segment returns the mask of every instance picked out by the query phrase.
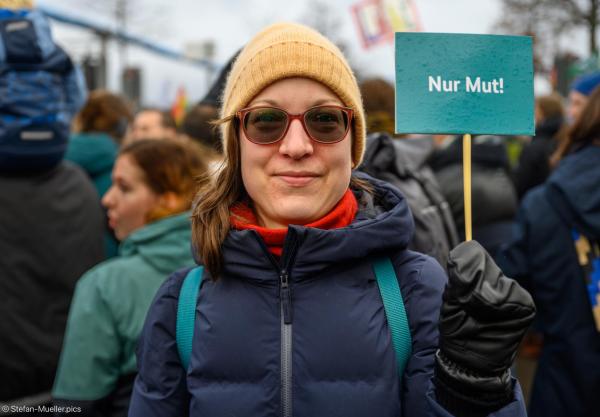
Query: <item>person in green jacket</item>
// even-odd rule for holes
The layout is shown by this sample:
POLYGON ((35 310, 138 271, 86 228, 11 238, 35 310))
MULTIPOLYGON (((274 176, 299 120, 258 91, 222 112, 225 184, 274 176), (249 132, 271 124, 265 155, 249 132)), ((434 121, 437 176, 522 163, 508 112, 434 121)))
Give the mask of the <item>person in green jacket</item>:
POLYGON ((191 233, 189 208, 196 188, 195 178, 206 172, 205 164, 197 153, 180 143, 147 140, 136 142, 122 149, 116 161, 112 175, 113 183, 101 201, 107 209, 110 226, 121 243, 118 257, 106 261, 86 272, 78 282, 72 302, 60 360, 53 390, 54 403, 61 407, 78 407, 87 415, 126 415, 131 388, 136 374, 135 349, 147 311, 157 289, 172 271, 194 264, 190 248, 191 233))
MULTIPOLYGON (((128 104, 122 97, 104 90, 95 90, 90 93, 86 102, 74 119, 73 128, 74 133, 70 136, 65 158, 66 159, 77 164, 86 172, 93 183, 100 200, 111 186, 111 174, 115 160, 129 124, 133 119, 133 114, 128 104)), ((108 230, 104 237, 106 259, 117 255, 118 243, 113 234, 108 230)))

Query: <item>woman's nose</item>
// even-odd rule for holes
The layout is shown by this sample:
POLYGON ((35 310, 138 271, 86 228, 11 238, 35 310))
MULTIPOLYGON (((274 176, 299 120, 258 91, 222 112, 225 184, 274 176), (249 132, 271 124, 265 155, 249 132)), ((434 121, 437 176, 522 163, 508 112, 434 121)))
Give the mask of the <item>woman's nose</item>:
POLYGON ((113 203, 113 194, 114 186, 113 184, 104 195, 101 200, 102 205, 107 208, 109 208, 113 203))
POLYGON ((299 159, 312 154, 314 150, 312 141, 303 127, 301 121, 296 119, 291 121, 290 125, 286 134, 282 140, 279 148, 279 152, 294 159, 299 159))

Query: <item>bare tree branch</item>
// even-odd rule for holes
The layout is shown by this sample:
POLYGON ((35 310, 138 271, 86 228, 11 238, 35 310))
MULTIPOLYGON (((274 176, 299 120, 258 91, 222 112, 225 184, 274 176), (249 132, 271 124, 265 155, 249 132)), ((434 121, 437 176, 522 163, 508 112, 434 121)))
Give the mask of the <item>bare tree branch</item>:
POLYGON ((583 29, 587 31, 589 40, 589 51, 593 54, 598 52, 596 39, 598 26, 600 18, 600 0, 502 0, 503 9, 502 14, 496 25, 497 29, 503 30, 513 33, 525 33, 534 34, 536 38, 536 46, 538 50, 545 54, 555 48, 556 43, 560 36, 576 29, 583 29))

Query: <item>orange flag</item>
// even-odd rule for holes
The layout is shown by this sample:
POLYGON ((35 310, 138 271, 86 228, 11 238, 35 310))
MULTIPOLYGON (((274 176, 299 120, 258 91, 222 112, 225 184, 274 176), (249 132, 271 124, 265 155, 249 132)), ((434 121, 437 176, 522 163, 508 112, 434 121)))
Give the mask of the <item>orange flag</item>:
POLYGON ((187 95, 184 87, 179 87, 177 93, 174 103, 171 108, 171 113, 177 125, 179 125, 184 118, 187 107, 187 95))

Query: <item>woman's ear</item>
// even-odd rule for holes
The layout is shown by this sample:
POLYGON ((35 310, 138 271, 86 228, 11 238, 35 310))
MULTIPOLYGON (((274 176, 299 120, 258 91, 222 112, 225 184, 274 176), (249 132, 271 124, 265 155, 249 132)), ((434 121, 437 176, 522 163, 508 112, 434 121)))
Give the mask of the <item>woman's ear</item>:
POLYGON ((159 195, 158 206, 171 212, 175 212, 180 208, 181 204, 181 198, 175 193, 171 191, 159 195))
POLYGON ((180 213, 188 209, 189 208, 185 208, 185 203, 183 199, 174 192, 167 192, 158 196, 158 200, 156 206, 148 213, 147 220, 149 222, 155 221, 165 217, 180 213))

